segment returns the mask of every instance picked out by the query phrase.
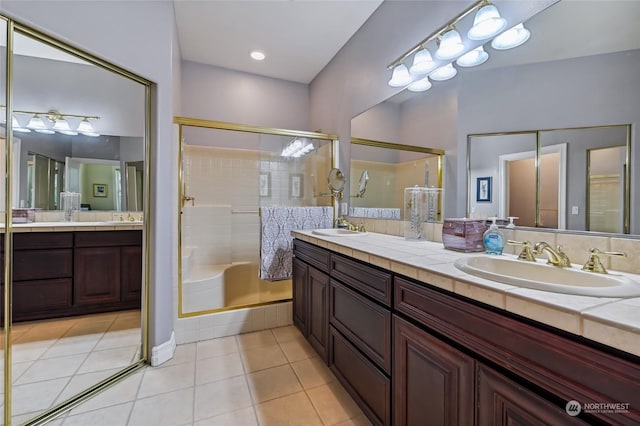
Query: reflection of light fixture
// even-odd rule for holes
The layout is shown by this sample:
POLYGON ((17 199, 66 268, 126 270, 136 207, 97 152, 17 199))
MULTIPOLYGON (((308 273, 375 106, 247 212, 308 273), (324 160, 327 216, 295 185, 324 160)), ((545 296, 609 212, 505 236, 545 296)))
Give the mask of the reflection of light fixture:
POLYGON ((410 74, 405 64, 398 64, 393 70, 392 77, 387 84, 392 87, 400 87, 405 86, 413 81, 413 79, 410 74))
POLYGON ((480 46, 467 53, 460 57, 456 62, 456 64, 462 67, 471 67, 479 65, 487 61, 489 56, 487 52, 483 48, 483 46, 480 46))
POLYGON ((413 60, 413 63, 409 70, 411 74, 417 75, 422 74, 426 74, 434 70, 437 66, 432 57, 431 53, 425 47, 416 53, 413 60))
POLYGON ((433 32, 409 50, 388 65, 387 69, 392 71, 392 77, 388 84, 393 87, 408 88, 411 84, 411 90, 427 87, 426 81, 417 82, 427 74, 431 80, 443 80, 451 78, 458 73, 451 63, 458 57, 457 65, 464 67, 479 65, 488 59, 488 54, 478 42, 495 37, 491 45, 496 49, 506 49, 517 46, 525 42, 529 36, 529 32, 520 24, 507 31, 508 23, 500 14, 497 7, 488 0, 477 0, 463 11, 444 25, 433 32), (404 63, 414 54, 412 66, 408 71, 404 63), (455 28, 471 28, 464 34, 465 40, 455 28), (433 52, 434 44, 437 49, 432 57, 430 51, 433 52), (472 24, 471 16, 475 13, 472 24), (517 39, 517 44, 511 41, 517 39))
POLYGON ((70 128, 70 127, 66 119, 62 118, 58 118, 57 120, 56 118, 54 125, 52 129, 60 133, 67 135, 76 135, 79 133, 74 131, 70 128))
POLYGON ((464 48, 461 37, 457 30, 453 29, 453 28, 443 34, 440 40, 440 44, 438 49, 435 53, 435 56, 439 59, 445 60, 452 59, 456 57, 463 52, 464 48))
MULTIPOLYGON (((12 115, 12 127, 15 132, 30 132, 32 129, 39 133, 48 134, 53 134, 57 132, 61 134, 74 136, 80 133, 86 136, 95 137, 100 136, 100 133, 95 132, 93 126, 89 120, 97 120, 101 118, 97 116, 70 114, 61 113, 54 109, 44 112, 21 110, 12 110, 13 114, 18 115, 27 115, 31 116, 27 125, 22 127, 16 117, 12 115), (76 130, 72 128, 67 118, 81 119, 76 130)), ((0 109, 6 109, 5 105, 0 105, 0 109)))
POLYGON ((287 146, 281 151, 281 156, 286 157, 290 157, 297 158, 301 157, 305 155, 314 149, 313 143, 306 138, 295 138, 287 144, 287 146))
POLYGON ((250 57, 255 60, 257 61, 261 61, 265 59, 266 55, 262 52, 257 50, 255 51, 250 52, 250 57))
POLYGON ((486 4, 477 11, 474 20, 473 25, 469 30, 467 34, 468 38, 472 40, 486 40, 500 33, 506 27, 507 23, 505 19, 501 17, 497 8, 497 7, 491 4, 486 4))
POLYGON ((437 69, 428 76, 433 80, 439 81, 443 81, 448 80, 454 77, 457 73, 457 69, 450 63, 437 69))
POLYGON ((26 133, 30 133, 31 131, 30 129, 22 127, 16 118, 17 117, 12 116, 12 127, 13 131, 17 132, 26 133))
POLYGON ((407 89, 412 92, 422 92, 427 90, 431 88, 433 86, 426 75, 425 77, 415 81, 412 83, 408 85, 407 89))
POLYGON ((529 39, 530 35, 530 31, 524 27, 522 23, 521 23, 499 35, 492 41, 491 45, 494 49, 501 50, 505 50, 513 48, 521 45, 529 39))

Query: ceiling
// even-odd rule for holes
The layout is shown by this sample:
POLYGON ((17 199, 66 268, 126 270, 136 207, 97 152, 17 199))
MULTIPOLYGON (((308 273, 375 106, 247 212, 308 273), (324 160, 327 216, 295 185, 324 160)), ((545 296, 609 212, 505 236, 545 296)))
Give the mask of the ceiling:
POLYGON ((306 84, 310 83, 378 7, 383 0, 239 0, 174 0, 176 24, 182 59, 215 66, 306 84), (266 53, 266 59, 258 62, 250 58, 249 53, 255 49, 266 53))
MULTIPOLYGON (((311 82, 315 77, 380 5, 381 0, 174 0, 177 31, 183 59, 209 65, 307 84, 311 82), (250 59, 249 52, 258 49, 268 56, 261 62, 250 59)), ((478 70, 524 63, 538 62, 639 48, 640 26, 634 24, 640 15, 640 1, 595 2, 591 1, 563 0, 527 22, 533 34, 526 47, 494 56, 478 70), (593 28, 600 28, 596 37, 593 33, 593 28), (554 43, 549 40, 559 40, 563 43, 554 43)), ((496 0, 501 7, 511 7, 513 2, 496 0)))

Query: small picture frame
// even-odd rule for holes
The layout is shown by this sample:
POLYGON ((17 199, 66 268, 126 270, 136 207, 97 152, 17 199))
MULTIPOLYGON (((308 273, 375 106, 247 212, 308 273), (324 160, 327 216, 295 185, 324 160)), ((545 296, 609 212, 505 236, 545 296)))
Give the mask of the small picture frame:
POLYGON ((271 197, 271 177, 270 172, 261 172, 259 175, 259 197, 271 197))
POLYGON ((492 194, 492 177, 478 177, 477 181, 476 202, 486 202, 490 203, 492 194))
POLYGON ((96 197, 100 198, 104 198, 108 197, 108 185, 106 184, 93 184, 93 196, 96 197))
POLYGON ((290 174, 289 184, 289 192, 290 198, 302 198, 304 195, 304 178, 303 174, 290 174))

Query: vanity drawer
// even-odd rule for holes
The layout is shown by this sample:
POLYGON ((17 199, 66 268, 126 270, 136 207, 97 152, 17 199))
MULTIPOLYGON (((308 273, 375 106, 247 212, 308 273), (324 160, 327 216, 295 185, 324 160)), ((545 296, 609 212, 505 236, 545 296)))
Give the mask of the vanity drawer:
POLYGON ((383 307, 334 280, 331 280, 330 303, 330 323, 339 330, 357 347, 389 375, 391 372, 391 312, 383 307))
POLYGON ((25 315, 31 318, 36 318, 33 312, 45 312, 63 309, 68 309, 72 303, 72 278, 64 279, 40 280, 18 282, 13 284, 13 311, 14 319, 21 320, 25 315))
POLYGON ((320 270, 326 273, 329 273, 330 252, 326 250, 300 240, 294 238, 293 245, 294 256, 310 264, 320 270))
POLYGON ((34 250, 16 251, 13 256, 13 280, 17 281, 47 279, 72 277, 73 273, 73 249, 55 249, 53 250, 34 250))
POLYGON ((344 283, 356 289, 389 307, 391 306, 392 298, 392 277, 390 273, 387 273, 369 266, 332 253, 331 258, 331 270, 330 275, 338 279, 344 283))
POLYGON ((142 245, 142 231, 84 231, 80 232, 75 232, 75 247, 98 247, 121 246, 129 246, 142 245))
POLYGON ((342 336, 338 331, 330 325, 329 336, 329 367, 374 425, 391 425, 391 386, 390 379, 383 373, 342 336))
POLYGON ((13 239, 13 250, 20 250, 47 249, 62 248, 73 248, 73 232, 31 232, 29 233, 15 233, 13 239))

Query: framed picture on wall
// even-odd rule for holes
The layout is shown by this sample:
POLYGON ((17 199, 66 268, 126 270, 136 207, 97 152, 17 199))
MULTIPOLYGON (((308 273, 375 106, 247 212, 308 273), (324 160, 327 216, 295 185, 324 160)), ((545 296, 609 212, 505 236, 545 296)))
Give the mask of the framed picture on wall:
POLYGON ((104 197, 104 198, 108 197, 108 185, 106 184, 93 184, 93 196, 96 197, 104 197))
POLYGON ((304 194, 303 178, 303 174, 290 174, 290 189, 289 193, 291 198, 302 198, 304 194))
POLYGON ((492 177, 477 177, 477 191, 476 202, 491 202, 492 182, 492 177))
POLYGON ((271 177, 269 172, 261 172, 259 175, 259 197, 271 197, 271 177))

